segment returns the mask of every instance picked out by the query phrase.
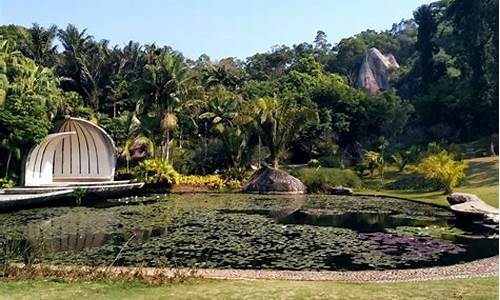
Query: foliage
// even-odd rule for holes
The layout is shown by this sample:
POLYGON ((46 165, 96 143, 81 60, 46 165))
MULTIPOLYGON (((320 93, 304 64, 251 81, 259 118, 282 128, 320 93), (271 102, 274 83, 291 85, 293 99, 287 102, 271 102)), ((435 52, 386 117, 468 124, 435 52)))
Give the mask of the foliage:
POLYGON ((385 166, 385 161, 382 154, 374 151, 368 151, 368 152, 364 154, 363 158, 360 164, 370 171, 370 175, 373 176, 375 170, 378 170, 379 175, 383 178, 383 173, 385 166))
POLYGON ((64 28, 46 27, 36 24, 28 28, 14 25, 0 26, 0 165, 5 174, 19 173, 22 156, 49 133, 54 122, 67 115, 96 120, 113 136, 120 154, 119 166, 134 164, 128 147, 140 139, 147 141, 148 155, 165 160, 184 173, 209 174, 232 168, 246 168, 266 162, 277 167, 280 162, 302 165, 315 158, 322 166, 345 168, 353 164, 361 171, 378 169, 381 176, 386 159, 390 159, 402 170, 417 159, 406 153, 411 146, 419 147, 433 141, 443 144, 461 144, 479 139, 496 140, 491 136, 498 131, 498 9, 498 1, 451 0, 434 2, 417 8, 412 19, 402 20, 385 31, 366 30, 338 41, 329 41, 326 31, 318 30, 312 41, 272 47, 268 52, 255 54, 245 59, 225 58, 215 61, 203 54, 197 59, 187 58, 170 47, 131 41, 123 46, 111 46, 107 40, 97 40, 86 30, 70 24, 64 28), (359 70, 366 53, 372 46, 395 57, 401 67, 391 73, 392 88, 371 97, 357 88, 359 70), (383 160, 365 161, 362 156, 369 148, 379 152, 383 160), (388 143, 387 152, 374 146, 381 138, 388 143))
POLYGON ((307 167, 312 168, 317 168, 321 167, 321 164, 319 160, 315 159, 312 159, 307 163, 307 167))
POLYGON ((6 178, 0 178, 0 188, 10 188, 15 186, 15 183, 10 180, 6 178))
POLYGON ((170 185, 178 182, 180 176, 175 170, 167 161, 163 160, 148 159, 140 162, 133 170, 134 178, 135 182, 144 182, 148 184, 155 184, 170 185))
POLYGON ((212 189, 219 190, 225 186, 225 180, 219 175, 211 175, 199 176, 193 175, 189 175, 187 176, 180 176, 175 183, 179 184, 192 185, 199 185, 206 186, 212 189))
POLYGON ((435 179, 441 183, 447 194, 451 193, 454 187, 458 185, 461 179, 465 177, 465 170, 467 166, 465 162, 455 161, 452 156, 447 151, 443 150, 437 154, 430 155, 422 159, 415 168, 415 171, 424 175, 428 179, 435 179))
POLYGON ((294 101, 289 98, 278 99, 274 97, 256 99, 255 106, 255 111, 257 116, 256 125, 258 132, 263 144, 268 147, 270 154, 270 158, 272 167, 277 168, 279 159, 283 157, 289 142, 297 134, 299 130, 311 123, 317 121, 318 116, 316 112, 306 107, 300 107, 294 101))
POLYGON ((0 41, 0 135, 1 149, 6 156, 5 175, 9 175, 9 168, 14 159, 19 162, 22 153, 26 153, 33 145, 39 142, 45 137, 52 126, 51 122, 59 110, 64 96, 63 92, 58 87, 59 79, 55 77, 50 69, 39 66, 32 60, 23 56, 13 48, 13 44, 9 41, 0 41))
POLYGON ((336 186, 342 186, 355 188, 359 188, 361 185, 361 181, 357 175, 353 171, 346 169, 345 170, 319 167, 320 168, 302 168, 295 174, 307 187, 308 193, 329 193, 331 189, 336 186))
POLYGON ((201 186, 205 186, 211 189, 216 190, 220 190, 224 188, 234 189, 238 189, 242 186, 242 182, 240 180, 233 178, 228 178, 224 179, 221 175, 206 175, 202 176, 192 175, 181 175, 176 182, 178 184, 190 185, 201 186))
POLYGON ((403 226, 399 226, 394 229, 388 229, 388 231, 402 235, 406 235, 411 236, 418 235, 429 236, 438 238, 442 238, 444 236, 457 236, 462 235, 466 232, 458 228, 454 227, 431 225, 429 226, 423 227, 403 226))
POLYGON ((86 195, 86 190, 82 188, 75 188, 73 192, 72 191, 72 195, 75 199, 77 207, 78 206, 82 205, 84 199, 86 195))

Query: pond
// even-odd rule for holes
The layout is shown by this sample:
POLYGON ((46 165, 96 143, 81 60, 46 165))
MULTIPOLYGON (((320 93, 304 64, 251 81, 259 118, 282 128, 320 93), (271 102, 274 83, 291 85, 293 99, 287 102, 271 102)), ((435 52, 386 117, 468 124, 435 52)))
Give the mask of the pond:
POLYGON ((450 211, 444 208, 391 198, 359 196, 324 196, 316 195, 294 196, 276 196, 233 194, 186 194, 182 195, 156 195, 111 199, 87 206, 35 208, 0 214, 0 260, 69 264, 135 266, 303 270, 353 270, 410 268, 453 264, 498 255, 498 240, 490 238, 478 228, 458 224, 450 211))

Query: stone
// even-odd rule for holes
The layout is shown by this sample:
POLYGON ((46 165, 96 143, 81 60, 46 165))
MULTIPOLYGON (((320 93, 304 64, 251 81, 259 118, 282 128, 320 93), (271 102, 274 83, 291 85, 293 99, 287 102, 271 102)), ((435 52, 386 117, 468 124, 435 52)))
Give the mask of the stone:
POLYGON ((337 195, 353 195, 353 191, 351 188, 340 186, 336 186, 332 188, 331 187, 330 194, 337 195))
POLYGON ((390 75, 393 69, 399 68, 399 65, 392 54, 383 55, 377 48, 370 48, 367 52, 364 58, 358 74, 358 86, 368 94, 372 96, 377 95, 380 91, 384 91, 390 89, 390 75))
MULTIPOLYGON (((460 218, 468 220, 476 220, 481 219, 486 224, 494 224, 498 225, 499 222, 499 211, 498 209, 487 204, 474 194, 462 193, 453 193, 447 196, 447 200, 450 205, 451 210, 460 218)), ((496 227, 498 230, 498 226, 496 227)))
POLYGON ((306 191, 306 186, 298 179, 283 171, 266 166, 256 171, 245 185, 242 187, 241 192, 246 193, 269 194, 304 194, 306 191))
POLYGON ((468 202, 482 202, 479 197, 473 194, 465 193, 452 193, 446 197, 447 200, 450 205, 454 205, 463 203, 468 202))

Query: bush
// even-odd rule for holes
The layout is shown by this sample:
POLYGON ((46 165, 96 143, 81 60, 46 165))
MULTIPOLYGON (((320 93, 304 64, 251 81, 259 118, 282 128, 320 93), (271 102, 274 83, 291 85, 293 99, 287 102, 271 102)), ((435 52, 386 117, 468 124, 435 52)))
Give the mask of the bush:
POLYGON ((253 171, 251 170, 247 170, 246 168, 238 167, 232 167, 224 170, 222 174, 223 178, 227 181, 232 179, 240 181, 244 181, 248 180, 253 173, 253 171))
POLYGON ((4 178, 0 178, 0 188, 5 189, 13 187, 16 185, 14 181, 10 179, 4 178))
POLYGON ((361 186, 361 181, 359 177, 351 170, 347 169, 339 169, 321 168, 317 169, 305 168, 297 171, 296 175, 307 187, 309 193, 329 193, 331 188, 337 186, 344 186, 348 187, 357 188, 361 186))
POLYGON ((433 179, 433 180, 426 179, 423 175, 414 173, 412 174, 399 174, 396 180, 387 183, 383 185, 382 189, 395 190, 405 190, 426 191, 433 191, 441 189, 441 184, 437 181, 433 179))
POLYGON ((307 164, 308 167, 311 168, 316 168, 321 167, 320 161, 316 159, 311 159, 307 164))
POLYGON ((15 186, 14 180, 13 182, 12 180, 5 178, 0 178, 0 188, 10 188, 15 186))
POLYGON ((426 179, 437 180, 443 187, 448 195, 452 192, 453 188, 457 186, 460 180, 465 177, 465 170, 467 166, 465 162, 455 161, 452 155, 451 155, 445 150, 441 150, 440 152, 428 156, 421 160, 419 164, 415 167, 414 171, 425 176, 426 179))
POLYGON ((175 183, 180 184, 200 186, 206 186, 212 189, 216 189, 218 190, 224 187, 225 185, 225 181, 218 175, 208 175, 202 176, 192 175, 189 175, 185 176, 180 176, 177 182, 175 183))
POLYGON ((206 186, 211 189, 219 190, 225 188, 234 189, 239 189, 242 185, 242 181, 235 178, 228 178, 224 179, 219 175, 207 175, 203 176, 191 175, 185 176, 180 176, 176 183, 179 184, 199 186, 206 186))
POLYGON ((161 184, 170 185, 176 183, 179 179, 180 176, 175 170, 167 161, 163 160, 148 159, 140 162, 134 169, 133 173, 134 177, 134 181, 140 182, 144 182, 147 184, 161 184))

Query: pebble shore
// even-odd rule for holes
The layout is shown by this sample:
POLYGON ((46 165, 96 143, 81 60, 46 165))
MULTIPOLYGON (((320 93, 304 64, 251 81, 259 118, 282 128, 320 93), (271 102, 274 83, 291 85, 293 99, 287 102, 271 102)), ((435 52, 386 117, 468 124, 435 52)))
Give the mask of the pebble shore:
MULTIPOLYGON (((94 268, 86 266, 54 265, 34 265, 37 267, 70 271, 75 270, 95 270, 125 274, 127 273, 138 272, 153 277, 158 274, 168 277, 182 276, 212 279, 243 280, 284 280, 307 281, 331 281, 361 283, 378 283, 401 282, 455 279, 464 279, 484 277, 498 276, 499 270, 499 256, 487 258, 465 263, 446 266, 412 269, 389 270, 375 271, 299 271, 265 270, 223 269, 158 268, 116 267, 100 267, 94 268)), ((12 265, 19 268, 23 268, 26 266, 22 263, 12 264, 12 265)))
POLYGON ((398 282, 419 281, 470 278, 498 276, 499 268, 499 256, 492 257, 456 265, 437 267, 414 269, 391 270, 379 271, 282 271, 262 270, 243 270, 201 269, 196 272, 197 275, 205 278, 222 279, 255 279, 278 280, 331 281, 354 282, 398 282))

